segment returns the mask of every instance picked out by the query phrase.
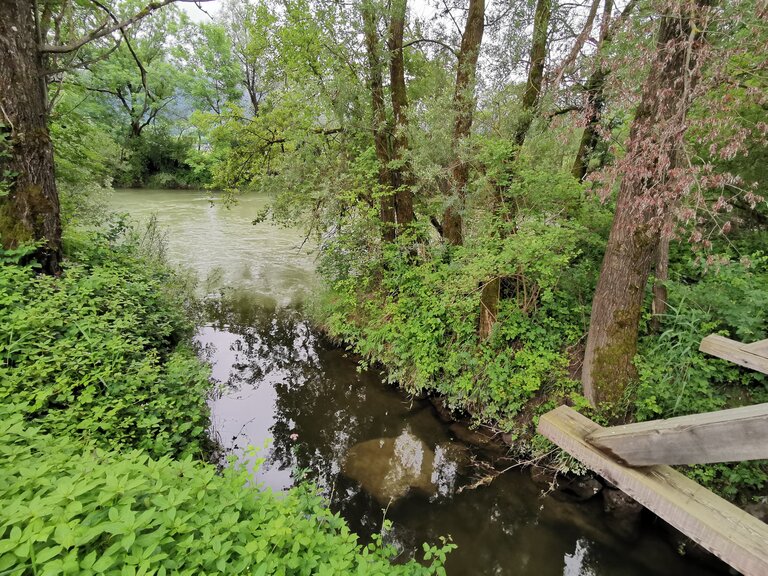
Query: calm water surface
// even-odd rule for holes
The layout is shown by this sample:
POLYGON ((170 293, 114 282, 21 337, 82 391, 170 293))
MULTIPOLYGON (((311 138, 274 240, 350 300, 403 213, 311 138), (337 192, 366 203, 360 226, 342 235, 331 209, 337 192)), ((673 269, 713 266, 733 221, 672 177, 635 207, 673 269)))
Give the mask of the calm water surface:
POLYGON ((318 483, 353 528, 366 539, 380 528, 384 510, 394 526, 388 538, 400 548, 405 559, 425 541, 435 543, 440 535, 450 535, 459 548, 450 555, 447 567, 451 575, 591 576, 706 575, 711 572, 678 556, 656 526, 648 525, 638 541, 626 544, 604 524, 600 502, 564 503, 542 493, 525 472, 512 470, 496 478, 488 488, 464 489, 479 477, 470 460, 490 461, 494 457, 464 445, 438 419, 428 402, 409 399, 387 385, 376 371, 360 370, 354 360, 311 327, 300 308, 318 287, 313 256, 299 231, 252 223, 268 202, 264 196, 244 196, 230 209, 199 191, 120 190, 114 193, 111 206, 142 221, 155 214, 168 234, 168 258, 197 272, 208 298, 208 324, 199 327, 197 339, 220 387, 211 400, 212 433, 230 453, 241 456, 248 445, 258 446, 264 462, 256 472, 256 481, 277 490, 289 487, 302 475, 318 483))

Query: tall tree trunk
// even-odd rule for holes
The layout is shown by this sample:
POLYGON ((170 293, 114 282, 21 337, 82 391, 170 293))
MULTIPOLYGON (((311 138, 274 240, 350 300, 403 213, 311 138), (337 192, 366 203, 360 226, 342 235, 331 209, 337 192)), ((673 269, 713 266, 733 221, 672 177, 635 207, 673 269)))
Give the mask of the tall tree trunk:
POLYGON ((485 0, 470 0, 467 18, 464 28, 458 60, 453 103, 455 117, 452 144, 455 157, 451 172, 451 204, 445 209, 442 226, 444 238, 453 245, 461 245, 463 241, 463 223, 461 213, 469 177, 469 166, 461 157, 460 147, 463 140, 470 135, 475 105, 475 90, 477 65, 484 29, 485 0))
POLYGON ((9 144, 9 158, 0 157, 0 177, 7 169, 11 174, 10 193, 4 198, 0 198, 0 231, 4 247, 14 247, 23 242, 38 241, 42 243, 35 256, 47 273, 58 273, 61 257, 61 231, 59 198, 55 181, 53 150, 47 124, 47 103, 42 57, 39 50, 33 1, 29 0, 1 0, 0 5, 0 131, 4 132, 9 144))
POLYGON ((602 66, 598 65, 587 81, 584 102, 586 113, 586 123, 572 169, 572 175, 580 181, 584 180, 588 173, 591 156, 600 140, 598 129, 604 105, 604 88, 607 72, 602 66))
POLYGON ((593 153, 600 141, 600 136, 598 130, 605 102, 604 93, 605 83, 609 75, 610 71, 602 59, 605 48, 620 25, 628 19, 639 0, 631 0, 627 3, 619 16, 614 21, 612 17, 614 6, 613 0, 605 0, 600 33, 595 58, 595 67, 587 81, 584 98, 585 118, 585 126, 571 172, 575 178, 581 181, 585 179, 589 171, 589 164, 593 153))
MULTIPOLYGON (((510 157, 506 159, 506 163, 513 172, 520 150, 530 129, 538 107, 542 86, 547 50, 548 29, 551 16, 551 0, 538 0, 535 8, 533 33, 530 54, 530 62, 524 95, 521 104, 521 120, 515 131, 515 141, 517 148, 510 157)), ((501 278, 497 276, 483 285, 481 296, 480 317, 478 333, 480 339, 484 340, 489 337, 496 321, 501 293, 501 278)), ((496 184, 494 204, 494 211, 498 212, 503 204, 504 187, 509 184, 509 178, 505 178, 503 183, 496 184)))
POLYGON ((383 85, 382 62, 379 52, 375 9, 370 1, 365 1, 361 8, 368 65, 369 85, 372 104, 372 129, 376 154, 379 166, 380 204, 380 217, 383 229, 383 240, 392 242, 395 238, 396 217, 394 197, 391 188, 391 176, 389 166, 391 157, 388 143, 385 101, 383 85))
POLYGON ((395 191, 394 201, 398 230, 414 221, 413 198, 413 177, 410 165, 407 160, 408 140, 407 135, 408 119, 407 112, 408 104, 405 79, 405 70, 403 52, 403 39, 407 4, 407 0, 394 0, 390 9, 390 19, 388 45, 390 56, 390 84, 392 108, 394 119, 393 159, 399 164, 396 168, 391 169, 392 186, 395 191))
POLYGON ((616 406, 623 396, 627 387, 637 376, 633 361, 636 352, 640 316, 648 279, 659 242, 663 224, 658 217, 659 204, 668 212, 672 201, 664 183, 669 173, 676 166, 685 129, 685 117, 690 105, 697 55, 701 48, 700 36, 692 24, 693 15, 708 2, 680 0, 661 19, 656 52, 631 129, 623 179, 618 194, 616 210, 593 302, 582 376, 584 395, 596 406, 606 403, 616 406))
POLYGON ((540 97, 547 51, 547 44, 549 24, 551 17, 551 0, 538 0, 535 8, 533 34, 530 55, 530 65, 526 83, 526 87, 521 104, 522 120, 517 127, 515 135, 515 141, 518 147, 522 146, 532 123, 540 97))

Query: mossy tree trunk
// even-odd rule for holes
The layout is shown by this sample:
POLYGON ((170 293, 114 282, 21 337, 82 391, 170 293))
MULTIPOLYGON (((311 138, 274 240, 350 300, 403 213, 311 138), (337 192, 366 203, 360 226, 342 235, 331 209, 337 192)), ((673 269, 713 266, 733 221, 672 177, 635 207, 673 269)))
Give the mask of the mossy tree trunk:
POLYGON ((47 125, 47 103, 43 60, 38 44, 34 5, 31 0, 1 0, 0 5, 0 128, 5 134, 8 144, 7 157, 0 156, 0 178, 7 170, 10 187, 8 195, 0 199, 0 230, 3 245, 8 248, 27 242, 36 241, 42 243, 34 255, 46 273, 59 272, 61 256, 61 230, 59 198, 55 180, 53 148, 47 125))
POLYGON ((685 117, 692 101, 697 56, 702 45, 699 27, 693 27, 692 20, 699 9, 709 4, 705 1, 678 0, 661 18, 656 50, 631 129, 614 219, 593 301, 582 375, 584 394, 595 405, 601 408, 618 405, 623 398, 628 385, 638 377, 633 362, 637 349, 639 323, 648 280, 660 242, 664 219, 659 217, 659 211, 666 215, 671 209, 675 199, 666 180, 679 163, 679 154, 685 131, 685 117))
POLYGON ((598 65, 587 81, 584 99, 586 113, 586 124, 579 145, 572 169, 572 175, 580 181, 584 180, 588 174, 590 159, 600 140, 598 129, 604 106, 604 88, 607 72, 602 66, 598 65))
POLYGON ((458 60, 453 102, 454 116, 454 126, 452 141, 454 160, 451 168, 450 203, 444 212, 442 227, 443 236, 451 245, 461 245, 463 241, 463 225, 462 210, 469 178, 469 164, 462 158, 461 143, 471 134, 475 104, 475 91, 477 66, 484 30, 485 0, 470 0, 467 17, 462 37, 458 60))
POLYGON ((406 89, 403 45, 407 0, 394 0, 391 5, 388 44, 390 55, 390 83, 392 110, 394 118, 393 158, 398 166, 391 170, 391 179, 394 192, 395 211, 398 232, 403 226, 410 225, 414 221, 413 194, 413 174, 407 158, 408 142, 407 130, 408 126, 408 101, 406 89))

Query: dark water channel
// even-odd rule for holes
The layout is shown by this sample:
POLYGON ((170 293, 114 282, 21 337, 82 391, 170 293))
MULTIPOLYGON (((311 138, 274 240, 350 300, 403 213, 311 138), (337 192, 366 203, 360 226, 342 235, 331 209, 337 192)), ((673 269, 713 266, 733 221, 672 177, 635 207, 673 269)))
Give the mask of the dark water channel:
POLYGON ((440 535, 450 535, 459 548, 450 555, 447 569, 453 575, 609 576, 672 575, 708 575, 710 571, 679 556, 657 526, 649 522, 636 542, 625 543, 605 525, 600 500, 576 504, 542 494, 526 472, 513 469, 496 478, 487 488, 467 489, 480 474, 472 461, 490 462, 499 455, 484 454, 456 439, 427 402, 409 399, 385 383, 376 371, 358 369, 355 359, 325 339, 301 313, 302 304, 317 287, 313 255, 297 249, 303 239, 298 231, 250 224, 267 202, 263 197, 249 195, 232 208, 210 204, 204 192, 129 190, 115 192, 113 207, 141 219, 154 213, 168 232, 169 259, 196 271, 209 292, 223 295, 208 300, 208 323, 199 328, 197 339, 211 364, 219 388, 211 400, 212 432, 230 454, 241 456, 249 445, 259 447, 263 462, 255 474, 255 481, 275 490, 289 488, 301 475, 317 482, 355 531, 365 539, 380 529, 384 508, 394 527, 389 537, 407 556, 424 541, 435 543, 440 535))

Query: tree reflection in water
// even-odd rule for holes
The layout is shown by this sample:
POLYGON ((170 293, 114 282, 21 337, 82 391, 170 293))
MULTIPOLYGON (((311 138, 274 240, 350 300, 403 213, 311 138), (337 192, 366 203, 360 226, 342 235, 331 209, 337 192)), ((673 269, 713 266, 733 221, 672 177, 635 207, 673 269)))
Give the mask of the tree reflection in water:
POLYGON ((639 541, 627 545, 603 526, 599 501, 573 505, 542 496, 526 474, 513 470, 496 479, 488 488, 457 492, 457 488, 474 480, 463 475, 462 465, 468 449, 452 439, 427 402, 409 399, 391 387, 374 371, 358 371, 355 360, 315 331, 299 311, 276 307, 253 293, 233 293, 207 303, 210 324, 199 329, 198 340, 213 364, 214 377, 223 384, 211 402, 214 431, 227 451, 240 456, 247 445, 261 446, 271 437, 271 444, 260 454, 266 459, 256 474, 256 481, 275 489, 285 489, 303 476, 317 483, 357 533, 366 539, 381 528, 383 507, 395 525, 387 538, 409 555, 425 541, 436 542, 440 535, 450 534, 460 547, 449 558, 448 569, 451 574, 579 575, 590 576, 701 574, 710 573, 679 558, 652 528, 645 531, 639 541), (371 494, 342 472, 348 455, 361 460, 346 463, 347 472, 368 486, 371 494), (385 480, 372 478, 378 474, 408 485, 378 489, 385 480), (420 473, 423 462, 430 463, 426 478, 420 473), (382 495, 395 498, 388 507, 382 495))

